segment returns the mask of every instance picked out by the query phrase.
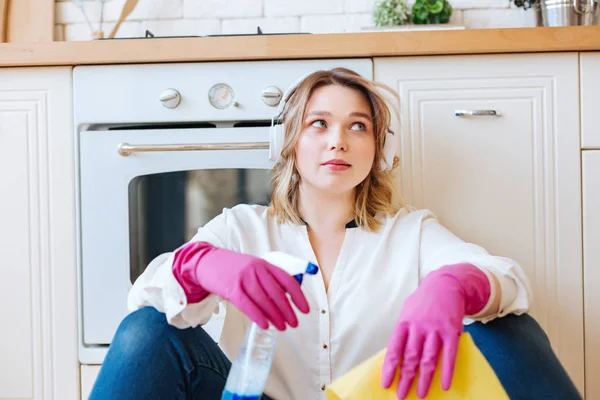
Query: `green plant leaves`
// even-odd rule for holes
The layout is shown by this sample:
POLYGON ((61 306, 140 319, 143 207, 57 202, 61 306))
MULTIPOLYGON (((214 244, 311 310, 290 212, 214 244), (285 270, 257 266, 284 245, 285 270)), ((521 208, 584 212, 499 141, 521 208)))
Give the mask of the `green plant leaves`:
POLYGON ((410 8, 406 2, 406 0, 382 0, 374 3, 373 14, 373 21, 377 27, 409 24, 410 20, 410 8))
POLYGON ((417 0, 413 6, 412 11, 413 23, 418 24, 441 24, 449 22, 453 11, 451 4, 446 0, 417 0))
MULTIPOLYGON (((412 14, 410 8, 407 4, 407 0, 379 0, 374 4, 373 13, 373 21, 375 25, 381 27, 385 26, 402 25, 410 23, 411 19, 414 24, 443 24, 449 22, 453 11, 452 7, 448 0, 416 0, 412 8, 412 14)), ((520 0, 510 0, 514 2, 520 0)))
POLYGON ((428 11, 433 14, 438 14, 443 11, 444 5, 442 0, 437 0, 433 3, 428 3, 428 11))
POLYGON ((521 7, 525 9, 526 10, 538 4, 540 0, 511 0, 509 1, 513 1, 516 7, 521 7))

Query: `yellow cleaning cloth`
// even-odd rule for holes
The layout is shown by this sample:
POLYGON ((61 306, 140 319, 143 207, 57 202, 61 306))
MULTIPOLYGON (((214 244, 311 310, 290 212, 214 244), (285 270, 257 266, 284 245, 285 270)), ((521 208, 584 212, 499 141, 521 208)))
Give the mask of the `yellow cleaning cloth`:
MULTIPOLYGON (((451 388, 447 391, 441 390, 441 367, 439 363, 434 376, 426 399, 479 400, 504 400, 509 398, 490 365, 476 346, 468 333, 463 333, 460 339, 455 368, 451 388)), ((396 400, 397 378, 389 389, 382 388, 380 384, 380 375, 385 353, 385 349, 351 370, 343 376, 339 378, 326 388, 327 400, 396 400)), ((409 393, 407 399, 417 399, 416 388, 417 376, 409 393)), ((441 356, 439 361, 441 365, 441 356)))

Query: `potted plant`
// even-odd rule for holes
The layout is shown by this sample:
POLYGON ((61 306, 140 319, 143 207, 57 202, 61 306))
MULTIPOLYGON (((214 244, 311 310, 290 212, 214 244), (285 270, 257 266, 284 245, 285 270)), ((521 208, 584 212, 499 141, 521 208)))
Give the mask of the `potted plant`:
POLYGON ((445 24, 449 22, 453 11, 451 4, 446 0, 416 0, 412 9, 412 15, 413 23, 418 24, 445 24))
POLYGON ((376 26, 381 27, 401 25, 409 24, 410 20, 410 8, 405 0, 382 0, 374 3, 373 14, 373 21, 376 26))
POLYGON ((520 7, 526 10, 535 6, 539 5, 539 0, 511 0, 509 1, 513 2, 516 7, 520 7))

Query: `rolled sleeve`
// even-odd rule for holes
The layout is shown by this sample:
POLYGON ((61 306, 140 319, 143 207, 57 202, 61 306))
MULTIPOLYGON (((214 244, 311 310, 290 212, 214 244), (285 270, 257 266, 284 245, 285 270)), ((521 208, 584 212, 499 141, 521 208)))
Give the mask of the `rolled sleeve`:
MULTIPOLYGON (((159 311, 164 313, 169 324, 182 329, 206 324, 214 314, 219 313, 219 304, 222 299, 214 294, 209 295, 198 303, 188 303, 185 292, 173 273, 173 263, 175 251, 161 254, 154 259, 134 283, 128 295, 128 310, 133 311, 143 307, 153 307, 159 311)), ((227 230, 225 213, 223 213, 198 230, 197 234, 187 243, 204 241, 226 249, 226 234, 227 230)))
POLYGON ((184 290, 174 276, 172 272, 173 253, 166 253, 157 257, 150 263, 145 271, 136 281, 129 293, 128 300, 128 310, 133 311, 145 307, 152 307, 165 314, 168 323, 181 329, 202 325, 208 322, 213 314, 218 312, 219 297, 211 294, 198 303, 188 304, 184 290))
POLYGON ((434 214, 428 211, 424 211, 421 227, 420 260, 420 280, 432 271, 445 265, 461 263, 470 263, 485 272, 488 277, 492 291, 489 302, 479 314, 465 318, 465 323, 469 324, 476 320, 486 323, 496 318, 511 314, 521 314, 529 311, 531 295, 531 287, 527 276, 517 262, 509 258, 490 255, 485 249, 477 245, 463 241, 440 224, 434 214), (491 274, 498 281, 501 292, 500 305, 498 313, 485 317, 479 317, 487 312, 495 295, 495 286, 491 274))

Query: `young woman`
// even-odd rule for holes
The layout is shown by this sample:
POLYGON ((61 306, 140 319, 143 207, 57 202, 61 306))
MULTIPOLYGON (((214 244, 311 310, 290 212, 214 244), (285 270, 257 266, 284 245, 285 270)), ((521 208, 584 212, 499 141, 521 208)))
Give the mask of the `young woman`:
POLYGON ((128 307, 133 311, 119 327, 92 392, 90 399, 219 399, 231 364, 250 321, 265 328, 270 324, 282 330, 263 399, 294 400, 323 399, 326 385, 387 346, 380 384, 387 388, 400 373, 397 398, 404 398, 414 382, 418 395, 425 398, 440 355, 443 389, 451 386, 458 341, 464 325, 495 371, 511 398, 567 400, 581 398, 551 349, 546 336, 533 319, 526 315, 529 305, 529 285, 522 268, 510 259, 493 256, 474 244, 466 243, 440 225, 431 211, 412 209, 395 196, 392 178, 395 139, 389 132, 391 115, 382 86, 343 68, 309 74, 284 97, 283 116, 285 137, 281 154, 274 168, 271 206, 241 205, 228 209, 201 228, 190 242, 153 260, 131 290, 128 307), (321 274, 305 278, 302 287, 287 273, 259 258, 274 249, 317 263, 321 274), (224 329, 218 345, 202 329, 222 300, 227 305, 224 329))

